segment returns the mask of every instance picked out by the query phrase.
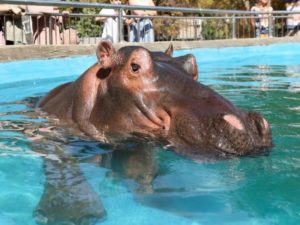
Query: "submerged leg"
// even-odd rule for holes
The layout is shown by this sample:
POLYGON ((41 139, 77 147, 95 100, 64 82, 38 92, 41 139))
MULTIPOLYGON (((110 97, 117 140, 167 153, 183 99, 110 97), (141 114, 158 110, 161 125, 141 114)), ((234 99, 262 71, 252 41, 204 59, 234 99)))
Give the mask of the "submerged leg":
POLYGON ((135 181, 137 185, 133 191, 135 193, 152 193, 152 182, 155 177, 157 172, 155 162, 155 150, 152 149, 155 148, 151 145, 146 145, 142 144, 133 147, 129 147, 129 146, 125 149, 119 149, 114 151, 110 154, 103 155, 102 166, 107 167, 112 170, 108 175, 116 178, 120 178, 125 177, 131 179, 135 181))
POLYGON ((97 193, 92 188, 85 178, 80 169, 78 163, 74 160, 69 158, 69 159, 54 160, 45 158, 44 167, 46 179, 43 193, 39 203, 34 212, 34 216, 38 224, 63 224, 86 225, 91 225, 96 223, 97 221, 105 216, 105 211, 97 193))
MULTIPOLYGON (((77 140, 83 141, 81 136, 71 135, 68 130, 62 127, 57 127, 57 122, 50 120, 46 122, 33 120, 29 121, 11 121, 0 121, 0 130, 6 131, 21 132, 26 136, 29 141, 28 144, 32 150, 32 155, 44 156, 44 165, 45 178, 44 191, 38 204, 33 214, 38 224, 61 225, 90 225, 94 224, 105 216, 105 211, 98 194, 92 188, 86 179, 80 168, 78 160, 71 156, 68 151, 73 147, 73 143, 77 140)), ((39 118, 39 113, 33 112, 28 115, 28 111, 23 111, 24 115, 34 119, 39 118)))

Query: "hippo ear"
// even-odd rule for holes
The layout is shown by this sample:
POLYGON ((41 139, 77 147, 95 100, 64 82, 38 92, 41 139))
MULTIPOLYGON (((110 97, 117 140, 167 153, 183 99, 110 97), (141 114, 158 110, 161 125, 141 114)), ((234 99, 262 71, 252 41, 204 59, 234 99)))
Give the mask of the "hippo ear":
POLYGON ((98 63, 104 68, 108 68, 113 66, 114 62, 113 57, 112 57, 116 52, 115 48, 113 47, 111 42, 109 41, 101 41, 98 45, 96 50, 97 60, 98 58, 98 63))
POLYGON ((194 80, 197 80, 198 78, 198 68, 195 56, 192 55, 192 54, 188 54, 186 55, 174 58, 171 60, 174 62, 178 65, 181 65, 182 69, 188 73, 194 80))
POLYGON ((173 46, 171 42, 169 46, 166 50, 165 53, 165 54, 169 55, 171 58, 173 55, 173 46))

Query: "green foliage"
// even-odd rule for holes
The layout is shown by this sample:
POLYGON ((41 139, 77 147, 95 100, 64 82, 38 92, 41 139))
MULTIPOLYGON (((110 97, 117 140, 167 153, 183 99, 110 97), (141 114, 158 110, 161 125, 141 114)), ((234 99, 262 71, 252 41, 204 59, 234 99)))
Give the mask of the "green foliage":
MULTIPOLYGON (((95 22, 93 17, 80 17, 78 18, 70 18, 66 24, 65 25, 66 29, 67 28, 71 26, 75 28, 79 37, 99 37, 102 31, 103 27, 95 22)), ((101 9, 91 8, 66 8, 60 10, 66 10, 70 12, 70 13, 91 14, 98 14, 100 10, 101 9)), ((100 3, 109 3, 109 0, 67 0, 70 2, 81 2, 100 3)))
POLYGON ((91 18, 81 18, 76 24, 76 28, 78 36, 81 37, 99 37, 101 33, 102 27, 101 29, 100 25, 94 24, 91 18))
POLYGON ((179 21, 174 19, 168 19, 167 17, 163 19, 158 19, 154 20, 153 25, 154 23, 154 31, 155 29, 156 39, 158 39, 160 41, 164 41, 176 39, 177 35, 179 34, 179 30, 180 26, 179 21), (167 27, 168 29, 165 28, 167 27))
MULTIPOLYGON (((102 30, 102 26, 101 26, 95 22, 93 17, 81 17, 80 16, 79 21, 76 22, 76 29, 79 37, 95 37, 100 36, 102 30)), ((97 12, 98 10, 91 8, 87 8, 82 10, 82 13, 87 14, 97 14, 100 12, 97 12)))
POLYGON ((220 39, 224 39, 229 37, 229 24, 222 20, 204 20, 202 26, 202 34, 204 39, 209 40, 220 39))

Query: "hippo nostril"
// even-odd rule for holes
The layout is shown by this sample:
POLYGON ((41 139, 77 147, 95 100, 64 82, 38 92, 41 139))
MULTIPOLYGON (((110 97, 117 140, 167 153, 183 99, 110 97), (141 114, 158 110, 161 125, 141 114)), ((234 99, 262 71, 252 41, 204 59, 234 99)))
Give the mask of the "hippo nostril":
POLYGON ((269 129, 269 125, 267 121, 263 118, 262 118, 265 130, 268 130, 269 129))
POLYGON ((226 114, 228 115, 223 116, 223 119, 230 124, 230 125, 239 130, 244 130, 244 127, 242 123, 236 116, 231 114, 226 114))
POLYGON ((264 118, 260 118, 255 120, 255 125, 260 136, 262 136, 267 133, 269 126, 267 122, 264 118))
POLYGON ((250 123, 254 125, 255 127, 254 126, 255 131, 257 131, 259 136, 265 136, 265 135, 270 133, 270 126, 266 119, 258 113, 254 112, 250 112, 249 111, 248 116, 250 123))

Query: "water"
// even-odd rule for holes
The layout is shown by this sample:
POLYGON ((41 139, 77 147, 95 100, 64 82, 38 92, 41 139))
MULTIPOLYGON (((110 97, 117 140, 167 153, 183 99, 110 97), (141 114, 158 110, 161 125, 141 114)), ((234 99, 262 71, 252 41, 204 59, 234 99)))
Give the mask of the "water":
MULTIPOLYGON (((37 124, 47 128, 47 122, 42 118, 33 118, 21 112, 29 109, 20 100, 29 97, 40 96, 61 83, 73 80, 95 61, 94 56, 62 59, 22 61, 0 64, 0 119, 1 123, 0 140, 0 225, 35 225, 32 214, 43 193, 45 178, 43 163, 45 153, 50 152, 47 158, 56 156, 53 147, 57 145, 70 154, 76 155, 80 160, 80 167, 89 183, 100 198, 107 213, 105 220, 98 223, 106 225, 117 224, 161 225, 178 224, 186 225, 201 224, 300 224, 300 141, 299 137, 300 129, 300 102, 300 67, 299 63, 300 51, 300 44, 282 44, 267 46, 193 50, 199 64, 199 81, 210 86, 242 108, 261 112, 271 124, 275 146, 268 156, 250 157, 213 162, 197 163, 179 156, 172 152, 157 148, 149 151, 154 154, 153 158, 144 157, 143 152, 130 158, 121 154, 113 155, 108 147, 95 142, 73 137, 64 143, 53 138, 45 144, 38 144, 40 155, 26 135, 17 130, 37 124), (133 157, 140 158, 142 162, 132 161, 133 157), (150 184, 148 177, 155 179, 150 184), (136 173, 135 166, 142 173, 136 173)), ((176 51, 177 56, 191 51, 176 51)))

